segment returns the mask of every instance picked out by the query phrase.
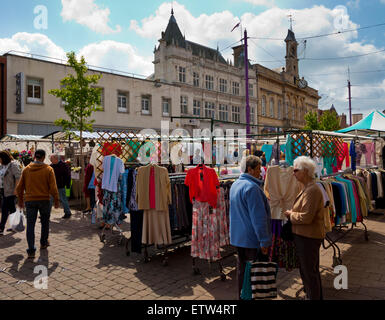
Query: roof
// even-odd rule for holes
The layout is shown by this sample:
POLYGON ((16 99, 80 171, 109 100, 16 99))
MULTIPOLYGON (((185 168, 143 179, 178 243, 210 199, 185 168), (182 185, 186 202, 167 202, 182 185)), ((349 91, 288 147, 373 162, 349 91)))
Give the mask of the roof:
POLYGON ((226 60, 223 57, 218 50, 214 49, 189 41, 187 41, 181 32, 172 11, 172 13, 169 22, 163 36, 163 40, 165 40, 167 45, 175 45, 186 49, 190 45, 193 55, 198 56, 202 54, 204 58, 215 61, 218 57, 218 61, 222 63, 227 64, 226 60))
POLYGON ((353 125, 349 127, 339 130, 336 132, 344 133, 352 131, 360 131, 368 133, 379 132, 385 132, 385 114, 377 110, 376 110, 374 111, 373 111, 367 116, 353 125))
POLYGON ((42 140, 43 138, 43 136, 33 135, 20 135, 12 134, 8 134, 3 137, 2 137, 1 141, 33 141, 42 140))
POLYGON ((289 29, 288 32, 287 36, 285 40, 286 41, 296 41, 295 35, 293 31, 289 29))

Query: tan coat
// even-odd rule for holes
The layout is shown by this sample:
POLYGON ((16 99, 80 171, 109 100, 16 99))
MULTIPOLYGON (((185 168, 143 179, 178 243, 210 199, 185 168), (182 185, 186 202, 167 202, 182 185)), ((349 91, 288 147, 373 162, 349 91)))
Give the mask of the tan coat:
POLYGON ((293 212, 290 217, 292 224, 292 230, 294 234, 310 238, 319 239, 323 239, 325 235, 324 210, 326 210, 324 207, 323 196, 321 191, 314 181, 307 185, 302 192, 300 192, 295 201, 292 210, 293 212))
POLYGON ((150 171, 151 167, 154 167, 155 183, 155 211, 168 211, 169 209, 168 205, 171 204, 171 188, 170 181, 167 169, 153 164, 148 165, 143 167, 138 168, 138 173, 136 179, 136 198, 139 210, 150 210, 149 192, 150 176, 150 171))

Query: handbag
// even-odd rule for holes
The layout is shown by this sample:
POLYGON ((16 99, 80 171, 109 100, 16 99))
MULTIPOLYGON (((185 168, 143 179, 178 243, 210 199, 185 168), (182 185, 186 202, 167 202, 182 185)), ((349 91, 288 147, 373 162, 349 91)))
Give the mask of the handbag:
POLYGON ((282 229, 281 236, 284 241, 294 241, 294 237, 292 231, 292 224, 290 220, 290 219, 283 225, 282 229))
POLYGON ((271 299, 277 297, 277 289, 276 280, 278 271, 278 267, 277 263, 273 262, 256 261, 251 263, 250 274, 251 284, 252 298, 253 300, 260 299, 271 299))
POLYGON ((10 225, 12 230, 16 232, 23 232, 25 229, 25 216, 22 209, 18 208, 17 209, 14 213, 13 213, 10 215, 9 220, 10 225))

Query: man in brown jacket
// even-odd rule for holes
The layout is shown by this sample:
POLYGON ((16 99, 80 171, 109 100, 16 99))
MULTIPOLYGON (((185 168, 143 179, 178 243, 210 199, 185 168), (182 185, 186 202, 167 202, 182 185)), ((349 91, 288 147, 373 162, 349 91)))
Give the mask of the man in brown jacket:
POLYGON ((38 211, 40 212, 41 222, 41 240, 40 238, 41 249, 46 249, 49 245, 48 238, 49 234, 50 206, 50 195, 52 195, 54 199, 54 207, 59 208, 59 195, 56 183, 54 171, 50 166, 44 163, 45 155, 46 155, 44 150, 36 150, 34 162, 30 164, 23 170, 22 175, 16 189, 18 197, 18 206, 24 209, 24 201, 25 203, 27 220, 27 232, 28 251, 27 249, 28 258, 35 258, 35 227, 38 211))

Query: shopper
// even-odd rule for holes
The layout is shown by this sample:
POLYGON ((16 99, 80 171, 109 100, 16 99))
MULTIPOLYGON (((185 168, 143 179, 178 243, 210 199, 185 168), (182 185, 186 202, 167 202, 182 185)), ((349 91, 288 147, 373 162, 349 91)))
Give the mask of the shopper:
POLYGON ((48 165, 44 163, 45 155, 45 150, 36 150, 34 157, 34 161, 23 170, 21 177, 16 189, 18 198, 18 206, 22 208, 26 207, 27 225, 26 234, 27 232, 28 251, 27 249, 28 258, 35 258, 35 227, 38 211, 40 212, 41 224, 41 237, 40 239, 41 249, 46 249, 49 245, 48 236, 49 238, 49 224, 51 207, 50 202, 50 195, 54 198, 55 209, 59 207, 59 196, 55 178, 54 170, 48 165))
MULTIPOLYGON (((12 155, 8 151, 4 150, 5 151, 0 151, 0 190, 2 199, 2 203, 1 208, 2 212, 0 226, 0 235, 3 235, 8 216, 16 211, 15 203, 16 201, 16 196, 15 189, 20 178, 21 174, 21 169, 20 164, 16 161, 14 161, 12 155)), ((7 231, 12 231, 12 229, 8 229, 7 231)))
POLYGON ((94 169, 93 165, 89 163, 86 167, 85 172, 85 176, 83 188, 83 192, 85 196, 86 200, 86 209, 82 212, 85 213, 90 212, 92 211, 94 207, 96 202, 95 197, 95 187, 94 182, 95 178, 94 169))
POLYGON ((272 244, 270 208, 265 195, 261 187, 262 183, 259 179, 261 171, 261 160, 257 157, 252 155, 244 158, 245 164, 240 165, 245 167, 245 171, 238 180, 233 183, 230 190, 230 243, 237 248, 238 253, 237 262, 238 286, 238 294, 240 299, 244 275, 246 261, 257 260, 261 253, 264 255, 268 255, 268 249, 272 244))
MULTIPOLYGON (((51 162, 51 166, 53 169, 55 174, 56 182, 59 194, 60 200, 64 210, 64 214, 63 219, 67 219, 71 217, 71 212, 66 194, 65 188, 69 189, 71 186, 71 174, 69 166, 64 162, 60 160, 58 154, 53 154, 50 158, 51 162)), ((51 207, 52 205, 52 198, 51 200, 51 207)))
POLYGON ((325 237, 323 196, 315 181, 315 172, 316 166, 315 162, 308 157, 302 156, 294 160, 294 174, 297 180, 302 183, 304 188, 297 197, 291 210, 286 211, 285 214, 291 221, 295 244, 300 266, 300 272, 306 295, 306 299, 313 300, 323 300, 321 279, 319 270, 320 248, 322 241, 325 237))

